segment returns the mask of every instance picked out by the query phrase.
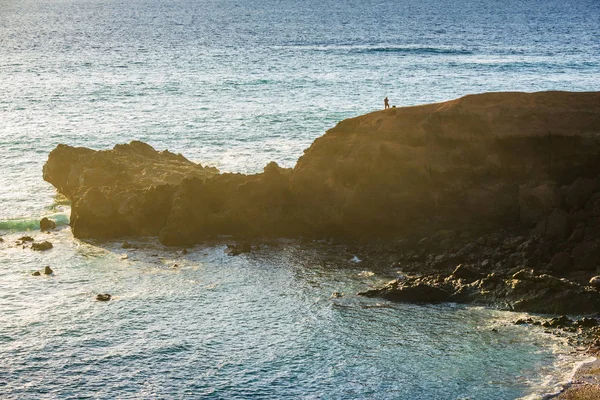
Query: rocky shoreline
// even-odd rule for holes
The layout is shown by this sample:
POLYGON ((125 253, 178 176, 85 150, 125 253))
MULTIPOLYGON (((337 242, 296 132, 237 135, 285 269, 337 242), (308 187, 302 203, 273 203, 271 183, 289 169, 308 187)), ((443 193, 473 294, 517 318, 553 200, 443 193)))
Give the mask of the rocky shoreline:
POLYGON ((77 238, 116 238, 126 236, 156 236, 165 245, 188 246, 226 234, 240 241, 229 250, 233 254, 252 250, 251 242, 280 237, 327 239, 348 244, 352 251, 398 273, 398 278, 381 287, 366 290, 360 295, 409 302, 450 302, 480 304, 511 310, 554 315, 587 315, 581 320, 522 321, 518 323, 549 323, 548 328, 576 332, 581 343, 593 347, 600 345, 597 315, 600 307, 600 93, 541 92, 537 93, 489 93, 468 96, 449 102, 379 111, 341 122, 309 147, 293 169, 282 168, 272 161, 261 174, 247 175, 226 173, 191 162, 181 155, 157 151, 145 143, 132 142, 104 152, 61 145, 50 153, 43 176, 72 202, 71 227, 77 238))

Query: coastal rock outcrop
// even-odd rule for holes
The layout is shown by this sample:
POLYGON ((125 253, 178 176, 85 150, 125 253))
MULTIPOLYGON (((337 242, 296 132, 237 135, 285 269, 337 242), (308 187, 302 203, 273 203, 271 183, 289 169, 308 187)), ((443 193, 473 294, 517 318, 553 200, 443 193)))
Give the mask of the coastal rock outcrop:
POLYGON ((72 201, 71 227, 75 236, 107 238, 129 235, 157 235, 164 244, 189 245, 222 234, 244 237, 271 236, 321 236, 368 237, 427 236, 444 229, 458 231, 491 229, 519 224, 538 228, 548 238, 561 240, 571 234, 577 222, 572 213, 589 205, 589 214, 598 208, 597 179, 600 169, 600 93, 541 92, 537 93, 490 93, 468 96, 448 102, 379 111, 343 121, 314 142, 292 169, 281 168, 273 162, 266 166, 263 173, 251 175, 220 173, 215 168, 207 168, 167 151, 160 152, 141 142, 115 146, 114 150, 102 151, 60 145, 52 151, 44 168, 44 178, 72 201))

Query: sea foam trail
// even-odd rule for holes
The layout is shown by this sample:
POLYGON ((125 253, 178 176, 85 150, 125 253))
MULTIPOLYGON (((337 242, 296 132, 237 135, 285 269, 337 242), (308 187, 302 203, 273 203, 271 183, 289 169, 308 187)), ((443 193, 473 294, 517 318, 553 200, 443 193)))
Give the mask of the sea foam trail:
MULTIPOLYGON (((29 218, 11 219, 0 221, 0 231, 20 232, 24 231, 35 230, 39 230, 40 226, 40 218, 36 219, 29 218)), ((57 226, 64 226, 69 225, 69 215, 61 213, 62 214, 55 214, 47 216, 50 219, 54 220, 57 226)))

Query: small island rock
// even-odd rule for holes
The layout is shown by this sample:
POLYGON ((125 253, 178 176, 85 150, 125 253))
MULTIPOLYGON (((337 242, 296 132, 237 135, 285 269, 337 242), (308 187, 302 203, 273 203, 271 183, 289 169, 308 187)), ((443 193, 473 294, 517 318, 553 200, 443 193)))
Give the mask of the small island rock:
POLYGON ((55 221, 52 220, 47 218, 48 217, 45 217, 40 220, 40 229, 41 231, 45 231, 52 230, 56 228, 56 224, 55 221))

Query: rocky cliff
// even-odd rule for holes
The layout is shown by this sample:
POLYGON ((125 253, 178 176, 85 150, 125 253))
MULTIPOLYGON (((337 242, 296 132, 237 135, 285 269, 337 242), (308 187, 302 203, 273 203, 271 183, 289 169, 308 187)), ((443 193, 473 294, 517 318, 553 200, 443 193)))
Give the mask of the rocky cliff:
POLYGON ((116 237, 126 235, 159 235, 162 243, 174 245, 198 243, 213 235, 226 234, 248 237, 278 236, 405 237, 422 237, 442 229, 477 231, 519 224, 530 227, 538 226, 549 236, 566 237, 577 214, 597 191, 597 178, 600 173, 600 93, 541 92, 537 93, 491 93, 468 96, 448 102, 380 111, 343 121, 314 142, 292 169, 283 169, 272 163, 266 166, 263 173, 254 175, 220 174, 217 170, 200 166, 167 151, 159 152, 137 141, 104 152, 61 145, 51 152, 44 168, 44 178, 70 199, 72 204, 71 226, 76 237, 116 237))
POLYGON ((280 236, 362 239, 353 243, 379 241, 372 249, 357 250, 371 259, 405 274, 383 287, 365 291, 362 295, 384 297, 392 300, 420 302, 450 301, 500 305, 508 309, 554 313, 591 313, 600 311, 600 277, 596 277, 600 261, 600 93, 543 92, 539 93, 492 93, 468 96, 448 102, 380 111, 343 121, 314 142, 292 170, 282 168, 270 162, 259 175, 220 173, 166 151, 159 152, 146 144, 136 141, 104 152, 61 145, 51 152, 44 168, 44 178, 72 201, 71 227, 76 238, 112 238, 129 235, 156 235, 166 245, 191 245, 219 235, 233 235, 244 240, 280 236))

